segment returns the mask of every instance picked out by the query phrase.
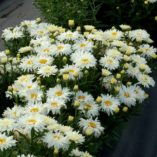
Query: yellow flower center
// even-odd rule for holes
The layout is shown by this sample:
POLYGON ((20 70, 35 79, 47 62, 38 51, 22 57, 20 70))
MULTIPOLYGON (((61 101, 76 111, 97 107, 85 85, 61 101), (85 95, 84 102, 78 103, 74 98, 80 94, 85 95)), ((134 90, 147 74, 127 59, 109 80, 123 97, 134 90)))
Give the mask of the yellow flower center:
POLYGON ((70 37, 69 38, 73 37, 73 34, 71 33, 67 34, 66 33, 66 37, 70 37))
POLYGON ((82 48, 86 47, 86 44, 82 43, 80 45, 81 49, 82 48))
POLYGON ((30 89, 32 88, 32 85, 28 85, 27 88, 30 89))
POLYGON ((51 105, 53 107, 58 107, 58 103, 56 102, 52 102, 51 105))
POLYGON ((37 32, 39 35, 44 35, 44 31, 41 30, 37 32))
POLYGON ((46 53, 50 52, 50 49, 49 48, 45 48, 43 51, 46 53))
POLYGON ((37 93, 32 93, 31 96, 32 99, 36 99, 38 95, 37 93))
POLYGON ((41 59, 38 61, 42 64, 46 64, 47 63, 47 59, 41 59))
POLYGON ((85 58, 83 59, 82 60, 83 65, 84 64, 88 64, 90 62, 89 59, 85 58))
POLYGON ((128 98, 130 97, 130 94, 127 92, 125 92, 124 95, 127 99, 128 98))
POLYGON ((37 120, 33 119, 29 119, 27 122, 32 125, 36 124, 37 122, 37 120))
POLYGON ((60 135, 55 135, 52 137, 56 140, 60 140, 61 136, 60 138, 60 135))
POLYGON ((33 61, 32 60, 28 60, 27 63, 28 65, 32 65, 33 63, 33 61))
POLYGON ((90 110, 92 108, 91 104, 85 104, 85 108, 88 110, 90 110))
POLYGON ((115 36, 117 35, 117 32, 112 32, 112 35, 115 36))
POLYGON ((35 107, 30 110, 30 111, 36 113, 34 112, 39 112, 39 109, 36 107, 35 107))
POLYGON ((104 102, 105 106, 111 106, 112 104, 113 103, 109 100, 107 100, 104 102))
POLYGON ((58 91, 54 94, 57 96, 62 96, 63 95, 62 91, 58 91))
POLYGON ((74 73, 76 71, 72 69, 71 70, 70 68, 69 73, 74 73))
POLYGON ((81 96, 78 96, 78 99, 83 100, 85 99, 85 96, 81 95, 83 96, 79 95, 81 96))
POLYGON ((6 141, 6 139, 2 138, 0 138, 0 144, 4 144, 6 141))
POLYGON ((58 45, 60 46, 57 46, 57 50, 59 51, 63 50, 64 47, 62 45, 58 45))
POLYGON ((89 122, 88 125, 89 127, 96 128, 96 124, 93 122, 89 122))
POLYGON ((112 59, 108 59, 107 62, 109 64, 113 64, 113 60, 112 59))

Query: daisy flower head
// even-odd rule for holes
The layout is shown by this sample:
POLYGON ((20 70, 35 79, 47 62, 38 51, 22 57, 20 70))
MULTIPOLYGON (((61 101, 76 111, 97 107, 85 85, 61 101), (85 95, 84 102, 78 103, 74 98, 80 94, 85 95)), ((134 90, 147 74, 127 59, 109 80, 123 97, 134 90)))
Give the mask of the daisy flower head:
POLYGON ((33 104, 34 103, 29 103, 29 104, 25 106, 25 114, 41 114, 46 115, 47 114, 47 110, 46 105, 41 103, 37 103, 33 104))
POLYGON ((40 67, 37 72, 37 74, 41 75, 43 77, 48 77, 52 75, 56 75, 56 74, 58 70, 56 66, 54 65, 55 66, 46 65, 41 67, 40 67))
POLYGON ((101 57, 100 61, 99 61, 101 66, 108 69, 109 70, 114 70, 118 68, 119 67, 119 63, 118 59, 116 59, 110 56, 103 56, 105 57, 101 57))
POLYGON ((24 94, 26 101, 27 101, 31 103, 41 102, 43 96, 43 92, 39 89, 38 88, 36 89, 29 90, 24 94))
POLYGON ((107 113, 108 116, 113 115, 114 112, 117 107, 120 106, 120 103, 118 99, 112 96, 107 94, 108 95, 103 95, 102 93, 101 97, 102 95, 102 101, 100 105, 102 111, 107 113))
POLYGON ((147 62, 145 58, 139 55, 134 55, 136 54, 132 55, 131 54, 130 58, 132 62, 138 64, 138 65, 141 64, 147 64, 147 62))
POLYGON ((17 51, 21 54, 28 52, 31 52, 32 51, 32 47, 28 46, 24 46, 26 47, 22 47, 17 51))
POLYGON ((76 148, 72 150, 70 154, 70 156, 75 157, 94 157, 87 152, 88 151, 85 152, 81 151, 77 148, 76 148))
POLYGON ((23 58, 22 58, 19 66, 21 70, 22 69, 25 73, 27 71, 28 72, 32 71, 36 68, 34 68, 35 62, 35 58, 37 57, 33 56, 27 56, 23 58))
POLYGON ((141 103, 146 99, 145 92, 146 91, 142 90, 143 89, 139 86, 135 86, 135 88, 136 100, 140 102, 141 103))
POLYGON ((107 55, 105 56, 110 56, 111 57, 119 60, 122 59, 122 55, 121 52, 116 49, 107 49, 105 53, 107 55))
POLYGON ((44 36, 48 36, 49 34, 48 28, 48 24, 46 23, 41 23, 37 25, 34 25, 34 27, 32 27, 29 29, 31 37, 35 37, 38 38, 39 36, 39 38, 44 36))
POLYGON ((62 88, 61 85, 57 84, 59 85, 57 85, 53 88, 49 88, 49 90, 47 92, 47 98, 57 98, 61 100, 65 101, 69 100, 69 96, 72 94, 68 88, 62 88))
POLYGON ((147 32, 146 30, 139 29, 135 30, 129 31, 129 34, 128 35, 130 39, 134 41, 134 40, 138 42, 146 41, 147 43, 150 39, 150 36, 147 32))
POLYGON ((67 134, 66 135, 69 140, 69 141, 73 142, 77 144, 82 144, 85 140, 84 136, 79 133, 80 132, 73 131, 69 131, 65 133, 67 134))
POLYGON ((74 44, 72 48, 73 48, 74 51, 79 51, 88 52, 92 52, 94 44, 93 46, 93 42, 83 39, 83 40, 78 41, 74 44))
POLYGON ((43 130, 45 125, 43 117, 39 114, 27 114, 23 116, 18 119, 18 123, 20 127, 24 129, 27 133, 30 133, 31 130, 34 129, 38 131, 42 131, 43 130))
POLYGON ((46 105, 49 113, 51 110, 52 114, 60 114, 60 111, 62 107, 66 107, 64 100, 56 98, 57 97, 53 97, 47 100, 47 105, 46 105))
POLYGON ((58 36, 57 37, 58 40, 61 41, 65 41, 63 40, 70 41, 75 41, 81 38, 82 38, 81 33, 80 35, 77 31, 73 32, 71 31, 67 31, 63 33, 58 36))
POLYGON ((48 41, 44 41, 40 42, 40 45, 34 46, 34 51, 35 51, 37 55, 43 55, 46 56, 44 55, 48 56, 53 54, 53 45, 50 45, 52 44, 48 41))
POLYGON ((106 30, 104 33, 104 39, 110 41, 117 40, 121 40, 121 39, 123 36, 123 32, 120 31, 116 29, 109 29, 111 30, 106 30))
POLYGON ((40 68, 47 65, 51 65, 53 61, 53 58, 49 56, 45 56, 41 55, 40 56, 36 56, 35 59, 34 67, 36 68, 40 68))
POLYGON ((9 108, 9 106, 3 113, 3 117, 7 118, 8 119, 15 119, 15 120, 22 116, 23 114, 24 116, 24 112, 23 107, 19 106, 16 106, 16 104, 13 108, 9 108))
POLYGON ((79 122, 80 129, 81 127, 83 129, 83 133, 87 134, 87 136, 89 132, 90 133, 94 134, 95 137, 98 137, 103 133, 104 129, 101 125, 99 121, 97 119, 93 120, 92 118, 88 119, 85 119, 81 118, 79 122))
POLYGON ((13 139, 13 136, 7 136, 7 135, 3 133, 4 134, 0 133, 0 149, 1 151, 6 150, 16 145, 16 140, 13 139))
POLYGON ((3 30, 2 34, 2 38, 3 38, 7 41, 17 39, 24 37, 23 31, 21 27, 17 27, 17 26, 13 28, 10 28, 12 27, 3 30))
POLYGON ((139 51, 142 52, 142 56, 147 58, 151 58, 155 53, 156 55, 157 49, 152 46, 151 46, 148 44, 144 44, 139 46, 139 51))
POLYGON ((9 132, 13 130, 17 127, 16 122, 14 119, 4 118, 2 119, 0 119, 0 132, 5 132, 5 131, 9 132))
POLYGON ((61 70, 60 68, 60 73, 61 75, 65 74, 69 74, 69 78, 70 80, 74 80, 77 78, 75 77, 80 78, 81 78, 83 74, 82 73, 80 69, 81 68, 76 67, 78 66, 72 65, 65 65, 61 70))
POLYGON ((145 87, 149 88, 150 86, 154 87, 155 85, 155 80, 154 82, 153 78, 146 74, 139 74, 137 77, 137 79, 141 85, 143 85, 145 87))
POLYGON ((55 56, 68 55, 72 53, 71 45, 70 44, 60 43, 59 42, 57 43, 54 45, 53 44, 52 51, 52 55, 55 56))
POLYGON ((43 140, 43 142, 47 144, 48 148, 55 148, 59 150, 59 149, 66 150, 67 150, 67 147, 68 149, 70 143, 68 139, 65 135, 58 131, 56 132, 52 132, 54 133, 50 132, 46 133, 42 140, 43 140))
POLYGON ((83 102, 94 101, 94 100, 93 96, 86 92, 80 91, 78 91, 75 96, 74 100, 79 102, 83 102))
POLYGON ((123 103, 129 107, 137 105, 136 104, 136 99, 135 86, 129 86, 129 87, 122 85, 120 89, 118 97, 121 103, 123 103))
POLYGON ((95 101, 92 100, 88 101, 90 100, 82 102, 81 101, 79 108, 78 106, 78 111, 79 109, 82 113, 83 112, 84 115, 89 118, 92 117, 98 116, 99 112, 99 108, 95 101))
POLYGON ((96 63, 96 59, 92 54, 88 52, 84 52, 80 51, 79 53, 79 51, 74 53, 71 55, 71 60, 75 65, 81 69, 85 68, 88 69, 94 67, 95 67, 96 63))

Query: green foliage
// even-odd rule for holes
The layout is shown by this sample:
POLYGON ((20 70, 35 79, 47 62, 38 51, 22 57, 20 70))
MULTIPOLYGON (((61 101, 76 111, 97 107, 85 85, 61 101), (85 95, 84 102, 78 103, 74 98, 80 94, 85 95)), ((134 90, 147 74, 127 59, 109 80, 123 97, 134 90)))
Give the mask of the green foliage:
POLYGON ((44 17, 50 22, 54 24, 65 26, 67 26, 67 21, 70 19, 74 19, 78 25, 83 26, 81 25, 88 24, 92 24, 97 25, 98 23, 96 16, 98 11, 101 6, 102 3, 95 4, 97 0, 43 0, 34 0, 34 3, 36 7, 40 9, 44 17))

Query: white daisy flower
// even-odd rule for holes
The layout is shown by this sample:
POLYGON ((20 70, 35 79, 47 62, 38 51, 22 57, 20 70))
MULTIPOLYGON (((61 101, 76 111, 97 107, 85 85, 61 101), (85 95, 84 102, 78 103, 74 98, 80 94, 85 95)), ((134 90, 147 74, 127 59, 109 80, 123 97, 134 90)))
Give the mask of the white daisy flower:
POLYGON ((139 86, 135 86, 135 89, 136 99, 141 103, 146 99, 144 90, 142 90, 139 86))
POLYGON ((82 111, 86 117, 90 118, 91 117, 98 116, 99 112, 99 108, 95 101, 91 100, 89 101, 87 101, 81 102, 79 107, 77 108, 82 111))
POLYGON ((0 119, 0 132, 4 132, 5 131, 9 132, 13 130, 17 127, 16 122, 14 119, 2 118, 4 119, 0 119))
POLYGON ((87 152, 88 151, 85 152, 81 151, 77 148, 75 149, 73 149, 70 154, 70 156, 75 157, 94 157, 87 152))
POLYGON ((132 64, 128 64, 128 69, 127 67, 126 73, 130 76, 134 78, 136 78, 140 72, 139 67, 137 66, 133 66, 132 64))
POLYGON ((93 48, 93 42, 83 39, 83 40, 78 41, 74 44, 72 48, 74 49, 72 50, 79 51, 88 52, 92 52, 93 48))
POLYGON ((80 132, 73 131, 69 131, 64 133, 66 134, 66 135, 69 140, 69 141, 73 142, 77 144, 82 144, 85 140, 84 136, 79 133, 80 132))
POLYGON ((120 31, 115 29, 109 29, 111 30, 106 30, 104 33, 104 39, 110 41, 116 40, 120 40, 123 36, 123 32, 120 31))
POLYGON ((30 104, 26 105, 24 109, 25 109, 25 113, 28 114, 38 114, 36 113, 46 115, 47 114, 47 110, 46 105, 45 105, 41 103, 32 104, 31 102, 31 104, 29 103, 30 104))
POLYGON ((26 100, 31 103, 32 102, 33 103, 37 102, 41 102, 43 96, 43 92, 39 89, 31 89, 33 90, 28 90, 24 95, 26 100))
POLYGON ((62 107, 66 107, 66 106, 65 102, 61 99, 59 99, 55 97, 52 98, 47 100, 47 105, 46 105, 49 113, 50 111, 54 114, 60 114, 60 111, 62 107))
POLYGON ((36 46, 35 45, 34 50, 37 54, 38 55, 47 55, 45 56, 49 55, 52 55, 53 53, 53 45, 51 45, 49 41, 43 41, 40 43, 41 44, 36 46))
POLYGON ((0 133, 0 149, 1 151, 6 150, 9 148, 10 148, 16 145, 16 140, 13 139, 13 136, 6 136, 6 134, 2 133, 4 134, 0 133))
POLYGON ((128 35, 131 40, 136 40, 138 42, 146 41, 147 43, 150 39, 150 35, 145 31, 147 30, 138 29, 136 30, 129 31, 129 34, 128 35))
POLYGON ((131 28, 131 26, 130 25, 122 24, 121 23, 120 28, 125 31, 126 30, 130 30, 131 28))
POLYGON ((61 100, 65 101, 69 100, 69 96, 72 94, 68 88, 62 88, 61 85, 57 84, 59 85, 57 85, 53 88, 49 88, 49 90, 47 92, 47 98, 57 98, 61 100))
POLYGON ((55 133, 48 132, 48 134, 47 132, 43 138, 43 142, 45 142, 48 146, 48 148, 52 148, 53 146, 53 148, 67 150, 67 147, 68 149, 70 143, 69 142, 68 138, 66 136, 59 132, 53 132, 55 133))
POLYGON ((50 65, 52 64, 53 60, 53 58, 49 56, 45 56, 39 55, 41 56, 36 56, 35 59, 34 66, 35 68, 39 68, 43 66, 50 65))
POLYGON ((123 85, 124 86, 121 86, 119 93, 119 98, 121 103, 123 103, 129 107, 137 105, 136 104, 136 99, 135 86, 133 86, 127 87, 123 85))
POLYGON ((88 68, 95 67, 96 63, 96 59, 91 53, 87 52, 80 52, 82 51, 78 52, 80 51, 73 53, 71 56, 71 61, 78 67, 82 69, 85 68, 90 69, 88 68))
POLYGON ((29 72, 34 70, 35 58, 37 57, 33 56, 27 56, 23 58, 22 58, 19 66, 24 72, 27 71, 29 72))
POLYGON ((147 62, 145 58, 138 55, 131 55, 130 57, 131 61, 133 61, 135 63, 140 65, 141 64, 147 64, 147 62))
POLYGON ((95 137, 98 137, 103 133, 104 129, 101 125, 99 121, 97 119, 93 120, 92 118, 88 119, 85 119, 81 118, 79 122, 79 126, 82 128, 84 133, 87 134, 88 130, 89 131, 93 133, 95 137))
POLYGON ((56 66, 54 65, 55 66, 46 65, 44 66, 39 68, 37 74, 41 75, 43 77, 48 77, 52 75, 55 75, 56 74, 58 70, 56 66))
POLYGON ((60 73, 61 75, 65 74, 69 74, 69 79, 73 80, 77 79, 76 78, 77 75, 77 78, 81 78, 83 74, 82 73, 80 69, 74 65, 65 65, 61 70, 60 68, 60 73))
POLYGON ((67 55, 71 54, 72 52, 71 45, 70 44, 60 43, 55 43, 57 44, 53 45, 52 50, 52 55, 54 56, 67 55))
POLYGON ((2 34, 2 38, 3 38, 7 41, 16 39, 21 38, 24 36, 23 31, 21 28, 22 27, 17 27, 17 26, 13 28, 8 28, 3 30, 2 34))
POLYGON ((39 114, 27 114, 19 118, 17 122, 21 128, 22 128, 26 130, 26 132, 30 133, 31 129, 33 128, 38 131, 42 131, 43 130, 45 125, 43 117, 39 114))
POLYGON ((103 95, 102 93, 101 97, 102 95, 102 101, 100 105, 101 105, 101 110, 105 112, 110 116, 111 114, 112 116, 114 112, 117 107, 120 106, 120 103, 118 99, 114 97, 111 97, 113 96, 106 94, 108 95, 103 95))
POLYGON ((142 52, 142 56, 145 57, 151 58, 151 55, 152 57, 155 53, 156 55, 157 49, 152 46, 151 46, 148 44, 144 44, 139 46, 139 51, 142 52))
POLYGON ((114 70, 118 68, 119 67, 119 63, 118 59, 116 59, 112 57, 108 56, 103 56, 105 57, 101 57, 100 62, 100 64, 101 66, 110 70, 114 70))
POLYGON ((107 49, 105 53, 107 56, 114 58, 119 60, 122 59, 122 55, 121 52, 116 49, 107 49))
POLYGON ((74 100, 79 102, 83 102, 94 101, 94 97, 93 99, 92 95, 90 95, 90 94, 86 92, 78 91, 75 95, 75 96, 74 100))
POLYGON ((24 112, 23 107, 19 106, 16 106, 16 105, 12 108, 7 108, 3 113, 3 117, 7 118, 8 119, 17 119, 23 115, 24 115, 24 112))
POLYGON ((68 31, 66 32, 65 32, 61 34, 58 36, 57 37, 58 40, 62 41, 66 40, 71 41, 75 41, 82 37, 77 31, 74 32, 68 31))
POLYGON ((154 87, 155 86, 155 82, 152 77, 148 76, 150 75, 143 74, 139 74, 137 77, 137 79, 139 82, 141 84, 145 87, 149 88, 150 86, 154 87))
POLYGON ((126 45, 122 46, 119 50, 126 54, 130 54, 129 55, 133 54, 137 52, 136 48, 132 46, 131 46, 126 45))
POLYGON ((111 42, 111 45, 113 46, 120 47, 118 48, 122 47, 126 47, 127 46, 125 42, 126 41, 114 40, 115 41, 111 42))

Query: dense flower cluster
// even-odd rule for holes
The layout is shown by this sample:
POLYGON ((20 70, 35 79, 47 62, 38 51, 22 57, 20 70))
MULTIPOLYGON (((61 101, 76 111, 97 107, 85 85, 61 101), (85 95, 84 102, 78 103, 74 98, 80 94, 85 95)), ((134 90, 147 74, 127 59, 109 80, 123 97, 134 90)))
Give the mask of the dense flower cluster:
POLYGON ((103 141, 109 127, 107 120, 103 119, 104 117, 114 119, 122 118, 121 115, 125 116, 129 115, 128 110, 133 110, 148 97, 144 89, 155 85, 154 79, 150 76, 151 70, 149 63, 152 58, 156 58, 156 49, 151 45, 152 41, 148 33, 143 29, 131 30, 130 26, 124 25, 120 25, 121 30, 114 28, 105 31, 97 30, 92 26, 85 26, 82 31, 78 28, 75 30, 68 30, 51 24, 34 21, 23 21, 20 25, 13 28, 8 28, 3 31, 2 37, 7 45, 8 49, 0 53, 0 62, 2 77, 8 72, 14 84, 10 84, 6 92, 6 96, 15 102, 14 108, 8 108, 4 111, 2 120, 0 118, 0 149, 2 153, 9 153, 8 149, 11 150, 12 156, 24 157, 59 156, 92 157, 93 152, 94 142, 98 141, 103 141))

